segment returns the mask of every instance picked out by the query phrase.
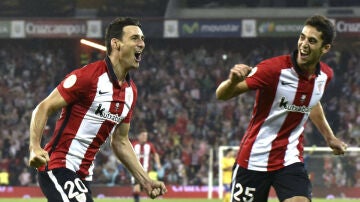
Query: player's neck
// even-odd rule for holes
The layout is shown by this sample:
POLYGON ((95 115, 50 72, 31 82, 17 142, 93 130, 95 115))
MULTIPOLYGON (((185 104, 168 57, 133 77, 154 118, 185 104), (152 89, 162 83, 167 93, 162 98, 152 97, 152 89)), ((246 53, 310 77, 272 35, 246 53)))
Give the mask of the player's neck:
POLYGON ((109 57, 113 67, 114 72, 117 78, 120 85, 123 83, 127 74, 127 72, 126 68, 122 67, 125 65, 122 65, 120 60, 114 56, 110 55, 109 57))
POLYGON ((316 70, 316 64, 314 65, 302 65, 298 67, 301 69, 301 70, 303 74, 303 76, 307 77, 309 79, 315 74, 316 70))

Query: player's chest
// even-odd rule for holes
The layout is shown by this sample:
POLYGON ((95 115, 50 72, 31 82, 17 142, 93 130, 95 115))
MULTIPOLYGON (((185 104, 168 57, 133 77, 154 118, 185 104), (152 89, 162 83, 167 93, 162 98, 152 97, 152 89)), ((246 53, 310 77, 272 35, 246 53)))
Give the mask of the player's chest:
POLYGON ((324 92, 326 83, 328 77, 320 75, 311 79, 306 79, 300 78, 296 75, 292 74, 282 74, 279 78, 279 80, 275 88, 275 99, 282 103, 288 103, 293 104, 296 106, 312 106, 316 104, 321 98, 324 92))
POLYGON ((98 88, 95 95, 92 106, 100 106, 100 105, 107 110, 112 113, 121 113, 122 111, 126 111, 130 110, 134 100, 134 93, 131 87, 121 88, 108 88, 104 87, 102 88, 98 88))
POLYGON ((135 101, 134 97, 135 95, 133 90, 130 86, 118 88, 116 88, 108 82, 103 82, 98 85, 93 91, 93 96, 87 116, 92 119, 102 122, 106 120, 113 122, 117 124, 121 122, 128 114, 130 111, 134 101, 135 101))

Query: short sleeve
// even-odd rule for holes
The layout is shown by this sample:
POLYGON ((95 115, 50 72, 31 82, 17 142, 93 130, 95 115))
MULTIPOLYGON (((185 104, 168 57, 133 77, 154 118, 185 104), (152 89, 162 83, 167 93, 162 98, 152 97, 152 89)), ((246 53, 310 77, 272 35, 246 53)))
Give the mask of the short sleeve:
POLYGON ((57 87, 58 90, 67 103, 69 104, 81 99, 82 99, 82 97, 87 91, 91 85, 91 78, 84 76, 83 72, 86 68, 82 68, 74 71, 67 75, 64 79, 57 87))

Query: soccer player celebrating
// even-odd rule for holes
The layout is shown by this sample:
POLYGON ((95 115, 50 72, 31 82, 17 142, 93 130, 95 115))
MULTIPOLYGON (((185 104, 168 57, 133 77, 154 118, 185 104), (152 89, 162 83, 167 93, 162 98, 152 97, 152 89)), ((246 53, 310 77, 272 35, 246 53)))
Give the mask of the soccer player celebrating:
POLYGON ((335 35, 334 25, 324 16, 316 15, 307 19, 298 39, 297 48, 292 54, 280 56, 265 60, 253 68, 243 64, 237 64, 230 70, 229 77, 219 85, 216 91, 216 97, 221 100, 227 100, 250 90, 256 90, 256 99, 251 119, 246 132, 241 142, 233 173, 233 178, 231 190, 232 196, 232 201, 243 201, 266 202, 268 197, 270 187, 273 186, 280 201, 289 202, 306 202, 311 201, 312 187, 303 163, 303 139, 304 125, 309 118, 321 133, 334 154, 339 155, 346 151, 347 145, 335 136, 326 119, 320 101, 326 87, 334 75, 331 68, 320 60, 321 56, 329 52, 335 35))
MULTIPOLYGON (((146 172, 150 172, 152 169, 152 161, 151 161, 153 158, 156 164, 156 169, 159 170, 161 169, 161 164, 159 155, 155 147, 152 143, 148 141, 148 133, 146 130, 142 130, 138 135, 137 137, 137 141, 133 141, 132 143, 135 153, 139 160, 145 171, 146 172)), ((133 188, 133 194, 134 200, 135 202, 139 202, 140 200, 139 194, 141 190, 140 183, 136 182, 134 178, 132 178, 133 188)))
POLYGON ((90 188, 94 167, 94 159, 101 145, 110 137, 112 150, 117 158, 125 165, 145 191, 151 198, 155 198, 167 192, 165 185, 161 182, 152 180, 143 169, 136 156, 128 137, 130 123, 137 98, 137 89, 129 74, 130 70, 138 69, 142 52, 145 47, 144 37, 139 20, 132 18, 117 18, 107 26, 105 36, 105 42, 107 50, 107 55, 104 60, 94 62, 72 72, 54 89, 48 97, 41 101, 33 111, 30 126, 30 139, 29 148, 30 152, 29 165, 38 169, 39 184, 48 201, 54 202, 93 201, 90 188), (59 109, 63 109, 56 125, 53 136, 43 149, 41 145, 42 136, 48 117, 59 109))

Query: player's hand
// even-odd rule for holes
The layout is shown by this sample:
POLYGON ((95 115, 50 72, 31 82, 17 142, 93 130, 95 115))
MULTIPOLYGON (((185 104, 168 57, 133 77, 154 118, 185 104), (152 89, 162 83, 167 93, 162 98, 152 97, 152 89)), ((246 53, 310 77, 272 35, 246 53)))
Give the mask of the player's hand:
POLYGON ((252 68, 247 65, 243 64, 236 64, 230 71, 229 78, 232 83, 238 83, 244 80, 249 73, 251 72, 252 68))
POLYGON ((338 155, 342 155, 346 152, 348 145, 342 141, 336 138, 329 140, 328 143, 329 147, 333 150, 333 154, 338 155))
POLYGON ((153 199, 166 193, 167 191, 166 187, 163 182, 157 181, 152 181, 146 185, 143 186, 143 188, 149 197, 153 199))
POLYGON ((47 151, 41 148, 36 148, 38 149, 31 149, 30 152, 29 162, 29 166, 37 168, 46 164, 49 160, 49 156, 47 151))

